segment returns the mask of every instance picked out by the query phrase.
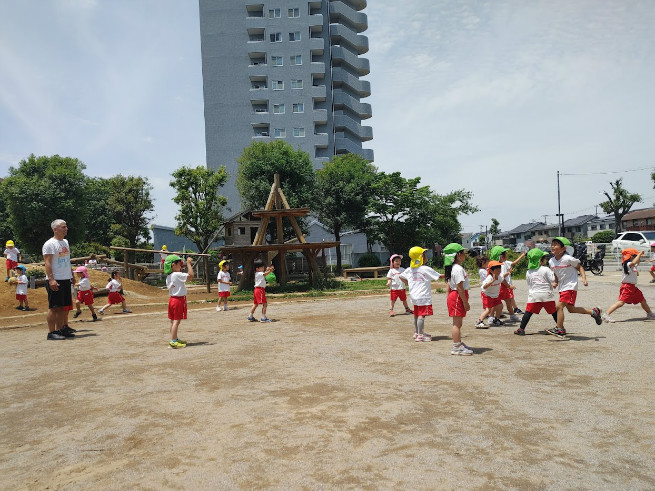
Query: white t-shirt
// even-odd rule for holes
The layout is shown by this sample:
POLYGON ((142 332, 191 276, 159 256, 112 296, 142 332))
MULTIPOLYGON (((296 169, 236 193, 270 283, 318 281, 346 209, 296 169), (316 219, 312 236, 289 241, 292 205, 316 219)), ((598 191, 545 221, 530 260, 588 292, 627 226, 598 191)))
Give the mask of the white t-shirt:
POLYGON ((578 287, 578 272, 576 268, 580 263, 579 260, 565 253, 558 261, 554 256, 549 261, 549 265, 558 279, 558 287, 559 291, 577 291, 578 287))
POLYGON ((626 283, 637 284, 638 276, 637 271, 638 271, 637 267, 632 267, 632 268, 628 266, 629 273, 626 274, 622 264, 621 268, 622 274, 622 283, 626 283))
MULTIPOLYGON (((223 281, 230 282, 231 278, 230 273, 222 270, 218 273, 218 280, 223 281)), ((229 292, 230 290, 230 285, 228 284, 220 283, 219 281, 218 287, 219 292, 229 292)))
POLYGON ((163 252, 161 253, 160 254, 160 260, 161 262, 165 262, 166 258, 168 255, 168 253, 163 252))
POLYGON ((501 277, 504 277, 508 285, 511 285, 511 274, 507 274, 507 276, 504 276, 505 274, 509 272, 512 266, 512 261, 509 261, 509 260, 502 263, 501 270, 501 277))
POLYGON ((391 278, 390 289, 393 290, 404 290, 405 286, 403 282, 399 279, 399 275, 401 275, 405 270, 405 268, 400 267, 397 269, 391 268, 387 274, 387 278, 391 278))
POLYGON ((529 289, 527 303, 535 303, 556 301, 552 284, 555 280, 555 275, 551 269, 545 266, 541 266, 536 270, 527 270, 526 275, 526 279, 529 289))
MULTIPOLYGON (((52 255, 52 271, 55 280, 67 280, 72 278, 72 275, 70 259, 70 251, 67 239, 59 240, 53 237, 43 244, 42 255, 52 255)), ((49 279, 47 275, 45 279, 49 279)))
POLYGON ((92 286, 89 278, 83 278, 79 280, 78 285, 78 290, 81 291, 86 291, 91 290, 92 286))
POLYGON ((13 261, 16 262, 18 261, 18 256, 20 252, 16 247, 12 247, 14 248, 7 248, 4 250, 4 254, 7 258, 8 259, 13 261))
POLYGON ((496 298, 499 296, 501 285, 504 279, 500 276, 494 280, 493 275, 489 274, 488 275, 482 284, 482 286, 491 285, 486 288, 482 288, 482 293, 491 298, 496 298))
POLYGON ((449 286, 451 290, 456 290, 459 283, 463 282, 463 286, 464 290, 469 290, 469 283, 468 274, 462 266, 458 264, 453 264, 451 272, 451 277, 449 281, 449 286))
POLYGON ((27 288, 28 280, 26 275, 21 275, 17 277, 17 283, 15 291, 16 296, 17 295, 27 295, 27 288))
POLYGON ((488 274, 487 269, 483 268, 480 268, 478 272, 479 274, 481 284, 483 283, 486 278, 488 274))
POLYGON ((106 288, 110 291, 108 292, 119 292, 121 289, 121 284, 115 279, 111 279, 107 285, 106 284, 106 288))
POLYGON ((173 272, 167 276, 166 281, 166 285, 169 292, 170 296, 186 296, 187 292, 185 283, 186 283, 188 277, 188 273, 177 272, 173 272))
POLYGON ((266 286, 266 282, 264 272, 255 272, 255 287, 260 287, 265 288, 266 286))
POLYGON ((431 281, 440 279, 441 275, 430 267, 423 265, 416 268, 406 268, 399 276, 408 280, 410 298, 414 305, 423 306, 432 304, 431 289, 431 281))

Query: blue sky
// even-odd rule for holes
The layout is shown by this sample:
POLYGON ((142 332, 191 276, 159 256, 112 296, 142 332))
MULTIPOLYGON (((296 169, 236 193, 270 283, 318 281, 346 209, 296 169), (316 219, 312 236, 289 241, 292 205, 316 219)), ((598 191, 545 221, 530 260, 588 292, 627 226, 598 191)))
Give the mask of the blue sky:
MULTIPOLYGON (((374 149, 378 169, 388 172, 400 170, 406 178, 418 176, 439 194, 462 188, 472 191, 480 212, 462 219, 465 231, 474 233, 497 217, 504 229, 548 215, 549 224, 557 211, 556 173, 605 174, 561 177, 562 209, 567 217, 594 212, 611 180, 622 176, 626 187, 645 196, 639 207, 652 206, 655 197, 649 169, 620 174, 616 171, 655 168, 655 2, 626 0, 480 1, 370 0, 365 11, 369 20, 370 61, 373 117, 365 123, 373 127, 374 139, 364 146, 374 149)), ((171 203, 170 175, 178 166, 205 164, 204 129, 198 7, 196 0, 32 0, 28 2, 0 0, 0 177, 29 154, 73 156, 85 162, 87 175, 107 177, 118 173, 147 176, 154 187, 156 223, 174 226, 175 205, 171 203)))

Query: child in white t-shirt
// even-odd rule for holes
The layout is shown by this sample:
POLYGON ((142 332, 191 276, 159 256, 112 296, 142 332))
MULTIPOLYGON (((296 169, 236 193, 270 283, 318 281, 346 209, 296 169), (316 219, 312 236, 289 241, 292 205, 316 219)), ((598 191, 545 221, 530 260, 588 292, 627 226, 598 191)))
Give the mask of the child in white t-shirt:
POLYGON ((640 304, 647 314, 646 320, 651 320, 655 319, 655 313, 652 312, 641 290, 637 287, 638 271, 638 267, 640 260, 644 253, 633 248, 630 248, 622 250, 622 281, 619 293, 618 301, 610 307, 602 317, 605 322, 612 323, 615 321, 610 318, 610 314, 626 304, 640 304))
POLYGON ((164 273, 167 274, 166 285, 169 292, 168 317, 170 321, 170 330, 171 340, 169 343, 169 347, 174 349, 186 347, 187 342, 178 338, 178 330, 181 320, 187 319, 187 308, 186 295, 187 293, 186 282, 191 280, 194 276, 191 257, 187 257, 186 263, 187 269, 187 273, 182 272, 183 261, 178 255, 171 254, 166 257, 164 264, 164 273))
POLYGON ((259 259, 254 261, 255 274, 254 303, 247 319, 252 322, 256 322, 254 315, 258 305, 262 304, 262 311, 261 322, 271 322, 271 320, 266 316, 267 302, 265 291, 266 285, 266 275, 274 271, 274 267, 272 265, 266 268, 263 260, 259 259))
POLYGON ((413 305, 415 333, 414 331, 414 339, 417 342, 427 342, 431 341, 431 335, 424 332, 424 325, 425 317, 433 315, 432 303, 431 282, 438 280, 441 276, 440 274, 428 266, 424 265, 427 260, 425 253, 426 249, 417 246, 410 249, 409 254, 411 261, 409 269, 405 269, 399 276, 402 282, 409 285, 409 293, 413 305))
POLYGON ((518 335, 524 335, 526 327, 530 319, 533 314, 539 314, 542 308, 546 310, 547 313, 552 315, 553 319, 557 322, 557 310, 554 289, 558 284, 557 278, 553 272, 548 266, 549 255, 543 251, 537 248, 533 248, 527 253, 528 261, 528 269, 526 273, 526 281, 529 288, 526 310, 522 318, 520 327, 513 332, 518 335))
POLYGON ((19 249, 15 247, 14 243, 11 239, 6 242, 6 248, 3 253, 6 258, 6 275, 5 282, 7 282, 12 271, 17 267, 20 260, 20 253, 19 249))
POLYGON ((401 300, 404 306, 406 313, 413 313, 413 310, 409 308, 407 301, 406 291, 404 283, 399 278, 399 276, 405 269, 400 266, 403 256, 401 255, 395 254, 390 257, 390 268, 387 274, 387 286, 390 287, 390 309, 389 313, 392 318, 394 315, 394 306, 397 299, 401 300))
POLYGON ((448 283, 448 289, 447 304, 449 315, 453 320, 452 332, 453 344, 450 354, 457 355, 473 355, 473 350, 461 341, 461 329, 466 312, 470 310, 469 299, 469 284, 468 275, 461 265, 466 258, 466 252, 461 244, 453 243, 447 245, 444 249, 445 278, 448 283))
POLYGON ((487 262, 487 275, 481 285, 481 293, 483 310, 476 324, 476 328, 481 329, 486 329, 489 327, 483 322, 489 315, 489 326, 501 326, 505 324, 499 319, 502 312, 502 301, 500 298, 501 287, 506 284, 504 277, 501 273, 502 267, 502 263, 492 260, 487 262))
POLYGON ((650 244, 650 260, 651 266, 649 272, 652 278, 649 283, 655 283, 655 242, 654 242, 650 244))
POLYGON ((16 307, 17 310, 28 311, 30 310, 28 303, 27 294, 27 290, 28 280, 25 274, 26 270, 25 266, 19 265, 15 267, 16 278, 16 283, 15 293, 16 299, 20 304, 16 307))
POLYGON ((229 262, 226 260, 222 260, 219 264, 219 268, 220 270, 217 277, 219 298, 218 299, 218 304, 215 311, 222 311, 220 310, 228 311, 228 307, 227 302, 230 295, 231 277, 229 271, 229 262), (221 303, 224 303, 224 308, 221 307, 221 303))
POLYGON ((76 311, 73 315, 73 318, 78 318, 81 314, 81 304, 87 305, 92 315, 93 321, 97 321, 97 316, 94 310, 93 304, 94 302, 94 288, 91 284, 87 268, 85 266, 77 267, 74 272, 76 274, 78 281, 75 285, 78 289, 78 293, 76 299, 76 311))
POLYGON ((109 290, 108 299, 108 303, 97 311, 102 315, 103 315, 108 308, 115 304, 122 304, 122 313, 131 313, 132 311, 127 308, 125 299, 120 292, 123 288, 121 279, 121 275, 119 271, 113 271, 105 288, 109 290))

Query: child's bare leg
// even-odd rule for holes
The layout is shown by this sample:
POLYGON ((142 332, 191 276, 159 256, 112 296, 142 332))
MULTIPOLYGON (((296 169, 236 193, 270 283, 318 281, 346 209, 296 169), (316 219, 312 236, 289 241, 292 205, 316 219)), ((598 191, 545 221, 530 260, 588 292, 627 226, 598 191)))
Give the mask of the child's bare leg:
POLYGON ((479 321, 482 321, 486 319, 489 314, 490 313, 489 308, 485 308, 479 317, 479 321))
POLYGON ((651 310, 646 300, 645 299, 640 303, 642 308, 646 311, 647 314, 650 314, 651 312, 651 310))
POLYGON ((171 320, 170 322, 170 326, 171 340, 176 340, 178 336, 178 328, 181 321, 182 320, 171 320))
POLYGON ((89 307, 89 309, 93 316, 94 314, 95 316, 95 310, 92 304, 87 306, 89 307))
POLYGON ((496 319, 500 319, 500 317, 502 314, 502 303, 494 307, 494 316, 496 319))
POLYGON ((461 329, 463 321, 463 319, 464 318, 455 316, 455 317, 451 318, 453 319, 453 324, 451 333, 453 339, 453 343, 461 343, 461 329))
POLYGON ((566 304, 566 306, 567 310, 571 313, 585 314, 590 315, 592 314, 592 311, 588 309, 581 307, 577 307, 571 304, 566 304))
POLYGON ((253 305, 250 311, 250 316, 253 316, 257 308, 258 304, 253 304, 253 305))
POLYGON ((81 305, 78 299, 75 304, 76 308, 76 309, 79 313, 81 310, 81 305))
POLYGON ((561 302, 558 302, 557 307, 557 328, 559 329, 563 329, 564 321, 564 309, 570 304, 565 304, 561 302))
POLYGON ((395 300, 390 300, 390 310, 392 311, 394 310, 395 300))
POLYGON ((100 309, 101 313, 105 312, 109 307, 113 304, 109 303, 107 304, 100 309))
POLYGON ((619 300, 608 309, 606 313, 609 315, 613 312, 617 310, 619 308, 625 305, 625 302, 619 300))
POLYGON ((266 318, 267 303, 263 303, 262 306, 262 317, 266 318))

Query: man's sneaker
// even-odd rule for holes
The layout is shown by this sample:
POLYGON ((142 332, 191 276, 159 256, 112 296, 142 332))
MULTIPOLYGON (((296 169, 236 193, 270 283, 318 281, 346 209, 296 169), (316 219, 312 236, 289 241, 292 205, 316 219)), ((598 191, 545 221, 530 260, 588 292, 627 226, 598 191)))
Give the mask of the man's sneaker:
POLYGON ((183 343, 178 340, 174 341, 170 341, 169 343, 169 347, 175 349, 187 347, 185 346, 187 345, 183 343))
POLYGON ((414 314, 414 313, 413 309, 407 308, 405 309, 405 313, 410 314, 414 314))
POLYGON ((392 317, 396 316, 395 315, 394 311, 392 310, 389 311, 389 316, 392 317))
POLYGON ((517 315, 513 314, 511 315, 510 316, 510 322, 519 322, 521 320, 517 315))
POLYGON ((520 335, 525 335, 525 329, 519 328, 513 332, 515 333, 513 334, 520 335))
POLYGON ((251 322, 257 322, 257 320, 252 316, 248 316, 247 320, 251 322))
POLYGON ((453 346, 451 350, 451 354, 454 355, 462 355, 469 356, 473 354, 473 350, 472 350, 462 343, 458 345, 453 344, 453 346))
POLYGON ((129 309, 126 308, 121 312, 126 313, 131 313, 133 312, 129 309))
POLYGON ((502 321, 496 318, 497 319, 494 319, 491 325, 496 326, 504 326, 505 323, 502 321))
POLYGON ((272 322, 271 319, 270 319, 266 317, 261 317, 261 322, 267 322, 265 323, 272 322))
POLYGON ((431 336, 428 334, 424 334, 420 334, 415 337, 415 341, 418 342, 430 342, 431 340, 431 336))
POLYGON ((555 336, 559 338, 564 338, 566 334, 566 333, 565 329, 558 329, 556 326, 555 328, 547 329, 544 331, 547 333, 555 336))
POLYGON ((64 340, 67 338, 66 337, 62 335, 57 331, 52 331, 54 332, 49 332, 47 336, 47 340, 64 340))
POLYGON ((514 314, 524 314, 524 313, 521 309, 517 308, 514 309, 514 314))
POLYGON ((602 320, 607 323, 613 323, 616 322, 612 319, 610 317, 607 313, 603 313, 602 316, 602 320))
POLYGON ((646 319, 649 320, 654 320, 655 318, 655 312, 649 312, 651 313, 647 313, 647 315, 646 319))
POLYGON ((591 316, 595 320, 597 325, 601 325, 603 321, 602 317, 601 316, 601 309, 597 307, 593 307, 591 316))
POLYGON ((64 326, 64 327, 55 332, 59 333, 59 334, 65 336, 63 337, 70 338, 75 337, 75 335, 73 331, 70 327, 66 326, 64 326))
POLYGON ((73 317, 74 319, 80 316, 82 312, 80 310, 76 311, 73 315, 73 317))
POLYGON ((476 325, 476 328, 479 329, 488 329, 488 326, 483 322, 485 321, 479 320, 476 325))

